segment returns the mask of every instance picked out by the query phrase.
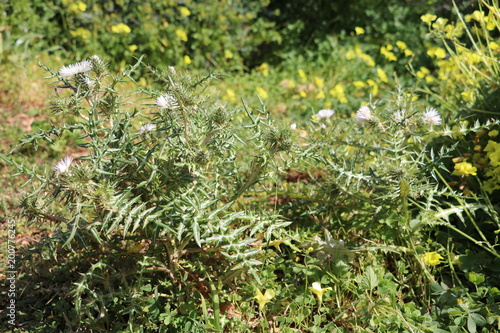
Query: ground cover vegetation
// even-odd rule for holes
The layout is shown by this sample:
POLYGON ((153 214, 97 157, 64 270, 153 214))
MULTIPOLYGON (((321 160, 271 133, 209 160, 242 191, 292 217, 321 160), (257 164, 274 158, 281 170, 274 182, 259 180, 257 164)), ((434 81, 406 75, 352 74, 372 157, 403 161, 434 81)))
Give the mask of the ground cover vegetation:
MULTIPOLYGON (((210 1, 76 1, 56 0, 1 3, 0 34, 1 186, 2 239, 8 239, 8 225, 16 224, 16 319, 9 324, 4 308, 0 328, 15 332, 493 332, 500 330, 500 268, 499 235, 500 151, 498 109, 499 90, 500 8, 496 0, 464 1, 210 1)), ((2 275, 2 296, 8 300, 8 280, 2 275)), ((8 260, 7 246, 1 248, 2 263, 8 260)))

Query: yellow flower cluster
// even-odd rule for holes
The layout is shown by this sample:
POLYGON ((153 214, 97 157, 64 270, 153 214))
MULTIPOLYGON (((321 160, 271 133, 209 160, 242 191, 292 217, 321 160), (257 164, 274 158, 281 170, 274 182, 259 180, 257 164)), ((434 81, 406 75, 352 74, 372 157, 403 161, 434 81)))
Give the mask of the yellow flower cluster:
POLYGON ((428 83, 430 83, 436 80, 435 79, 431 74, 430 70, 428 68, 424 67, 420 67, 420 69, 416 72, 416 76, 421 79, 426 79, 424 80, 428 83))
POLYGON ((348 60, 359 59, 363 60, 364 63, 370 67, 376 66, 375 65, 375 63, 372 57, 362 51, 359 45, 355 45, 353 49, 346 50, 345 57, 348 60))
POLYGON ((121 34, 121 33, 126 34, 130 33, 131 32, 131 28, 125 24, 123 23, 119 23, 119 24, 112 26, 111 29, 112 33, 121 34))
POLYGON ((397 59, 397 58, 393 51, 392 53, 393 47, 391 44, 387 44, 389 45, 383 46, 380 49, 380 53, 389 61, 396 61, 397 59))
POLYGON ((409 57, 413 55, 413 51, 408 48, 407 44, 403 41, 396 41, 396 47, 395 47, 391 44, 387 44, 385 45, 380 48, 380 53, 390 62, 398 60, 396 53, 397 51, 401 56, 401 54, 405 57, 409 57))
POLYGON ((345 94, 344 85, 339 83, 340 84, 337 84, 329 91, 332 96, 340 101, 340 103, 348 103, 348 101, 345 94))
POLYGON ((91 36, 91 31, 88 30, 80 27, 73 31, 70 31, 71 36, 73 37, 80 38, 84 41, 90 40, 91 36))
POLYGON ((67 0, 63 0, 62 3, 65 7, 67 7, 68 12, 72 13, 73 14, 77 14, 81 12, 85 12, 87 7, 85 3, 81 1, 74 2, 74 1, 67 0))
MULTIPOLYGON (((489 166, 486 168, 485 175, 489 179, 484 182, 484 188, 488 193, 492 193, 495 190, 500 189, 500 143, 490 140, 489 140, 484 150, 489 161, 489 166)), ((494 130, 489 133, 490 137, 498 136, 498 131, 494 130)))
POLYGON ((441 80, 436 81, 422 71, 416 75, 421 78, 425 78, 427 83, 436 83, 440 85, 440 89, 444 95, 450 90, 449 96, 458 104, 464 102, 471 104, 475 103, 481 87, 485 85, 490 78, 500 71, 500 66, 497 61, 497 55, 500 45, 497 37, 493 37, 489 32, 500 28, 500 12, 497 6, 488 6, 488 11, 477 10, 470 14, 464 16, 460 19, 451 21, 429 14, 421 15, 421 20, 427 24, 433 34, 443 41, 443 45, 453 44, 455 47, 445 49, 435 45, 426 45, 427 53, 435 62, 438 71, 436 76, 441 80), (461 38, 465 33, 475 47, 467 47, 461 38))
POLYGON ((497 11, 495 14, 495 10, 490 10, 487 16, 483 11, 477 10, 472 13, 473 14, 467 15, 466 14, 464 18, 466 22, 468 22, 475 21, 486 28, 487 30, 491 31, 496 29, 498 25, 499 24, 496 16, 498 13, 497 11))

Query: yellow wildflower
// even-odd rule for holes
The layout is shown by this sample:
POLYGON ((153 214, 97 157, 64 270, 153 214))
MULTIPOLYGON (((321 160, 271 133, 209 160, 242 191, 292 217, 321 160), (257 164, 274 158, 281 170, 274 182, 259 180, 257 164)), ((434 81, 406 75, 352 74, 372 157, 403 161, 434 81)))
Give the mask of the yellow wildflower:
POLYGON ((488 143, 484 149, 485 152, 487 152, 487 156, 490 160, 490 165, 495 167, 499 165, 500 165, 500 143, 494 142, 496 141, 489 140, 488 143))
POLYGON ((369 65, 367 66, 371 67, 375 66, 375 63, 373 59, 370 55, 364 53, 359 56, 362 58, 366 65, 369 65))
POLYGON ((116 34, 122 33, 127 34, 131 32, 131 28, 125 24, 123 23, 119 23, 119 24, 112 26, 111 29, 112 33, 118 33, 116 34))
POLYGON ((397 59, 397 58, 394 53, 390 51, 392 48, 391 44, 386 46, 382 46, 380 50, 380 53, 384 55, 387 60, 392 61, 396 61, 397 59))
POLYGON ((307 77, 305 73, 301 68, 300 70, 299 68, 298 73, 300 77, 302 82, 306 82, 307 81, 307 77))
POLYGON ((86 4, 80 1, 76 2, 78 3, 73 3, 69 5, 68 10, 69 11, 75 13, 81 12, 85 12, 86 10, 86 4))
POLYGON ((441 259, 444 259, 441 255, 436 252, 426 252, 423 256, 423 260, 426 266, 435 266, 440 264, 441 263, 441 259))
POLYGON ((497 137, 499 135, 499 131, 497 130, 493 130, 489 132, 488 131, 488 136, 492 138, 497 137))
POLYGON ((461 93, 461 95, 464 101, 469 102, 473 102, 475 101, 474 92, 475 91, 469 90, 461 93))
POLYGON ((366 81, 369 86, 372 87, 372 95, 375 96, 377 95, 379 90, 378 85, 376 82, 371 79, 369 79, 366 81))
POLYGON ((74 31, 70 31, 71 36, 76 37, 78 37, 85 41, 90 39, 91 37, 91 33, 89 30, 79 27, 74 31))
POLYGON ((380 68, 377 68, 377 74, 381 81, 382 82, 388 83, 389 81, 387 76, 384 70, 380 68))
POLYGON ((325 292, 332 289, 331 287, 323 288, 322 288, 320 283, 318 282, 313 282, 312 285, 313 286, 308 288, 315 294, 318 299, 320 305, 322 303, 322 299, 325 292))
POLYGON ((442 18, 438 18, 432 25, 433 28, 437 30, 445 30, 445 27, 448 21, 448 19, 442 18))
POLYGON ((446 52, 443 48, 439 47, 435 46, 437 47, 433 47, 428 50, 427 53, 430 57, 434 57, 440 59, 444 59, 446 56, 446 52))
POLYGON ((257 67, 257 71, 258 69, 263 75, 267 77, 269 74, 269 65, 266 63, 264 63, 257 67))
POLYGON ((138 48, 138 46, 134 44, 132 44, 128 46, 129 51, 132 52, 136 51, 138 48))
POLYGON ((192 61, 190 57, 188 56, 190 55, 185 55, 183 58, 183 64, 186 66, 192 63, 192 61))
POLYGON ((473 19, 478 22, 482 22, 484 19, 484 12, 482 11, 476 10, 471 14, 466 16, 469 16, 465 19, 467 20, 467 18, 469 22, 473 19))
POLYGON ((403 50, 407 49, 407 44, 403 41, 396 41, 396 44, 399 49, 403 51, 403 50))
POLYGON ((177 28, 175 32, 178 38, 183 41, 185 42, 189 40, 188 39, 186 32, 183 29, 179 28, 177 28))
POLYGON ((356 88, 361 88, 366 87, 366 84, 362 81, 354 81, 353 84, 356 88))
POLYGON ((355 27, 355 31, 356 35, 360 35, 365 33, 365 30, 361 27, 355 27))
POLYGON ((323 91, 321 89, 317 94, 315 98, 318 99, 324 99, 326 97, 323 91))
POLYGON ((315 77, 314 80, 315 85, 319 88, 325 87, 324 86, 324 80, 323 78, 315 77))
POLYGON ((345 58, 348 60, 351 60, 355 58, 356 56, 356 54, 354 50, 350 49, 348 50, 347 50, 345 54, 345 58))
POLYGON ((268 93, 264 89, 260 87, 256 87, 256 91, 259 97, 263 100, 267 99, 269 97, 268 93))
POLYGON ((425 67, 420 67, 420 69, 416 74, 417 77, 420 78, 424 78, 425 76, 430 74, 430 70, 425 67))
POLYGON ((329 91, 332 96, 336 98, 342 103, 348 103, 348 101, 345 95, 344 86, 341 84, 337 84, 329 91))
POLYGON ((224 50, 224 55, 226 59, 230 59, 233 58, 233 53, 229 50, 225 49, 227 50, 224 50))
POLYGON ((432 22, 432 21, 436 20, 437 16, 432 14, 425 14, 420 17, 422 21, 428 24, 429 26, 432 22))
POLYGON ((490 11, 490 12, 486 18, 485 16, 486 28, 487 30, 491 31, 496 29, 497 25, 497 21, 495 17, 494 18, 493 14, 494 16, 493 11, 490 11))
POLYGON ((256 299, 259 305, 259 310, 262 311, 267 303, 275 296, 275 294, 274 290, 270 289, 267 289, 264 294, 258 289, 256 291, 256 296, 255 296, 252 298, 256 299))
POLYGON ((470 163, 464 161, 456 164, 455 163, 454 170, 451 175, 461 176, 477 175, 477 168, 475 167, 470 163))
POLYGON ((182 6, 178 8, 180 9, 179 10, 181 14, 183 17, 187 17, 191 15, 191 13, 188 8, 182 6))
POLYGON ((226 91, 227 99, 233 103, 236 102, 236 95, 233 89, 228 88, 226 91))

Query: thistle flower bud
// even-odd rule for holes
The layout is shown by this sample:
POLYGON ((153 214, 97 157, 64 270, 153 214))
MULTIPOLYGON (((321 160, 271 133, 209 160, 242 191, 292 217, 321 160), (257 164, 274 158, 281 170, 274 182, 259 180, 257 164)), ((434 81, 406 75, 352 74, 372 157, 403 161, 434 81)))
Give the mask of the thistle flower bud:
POLYGON ((264 139, 266 144, 270 149, 271 152, 274 153, 281 151, 289 151, 293 144, 292 139, 292 130, 289 128, 270 128, 264 135, 264 139))
POLYGON ((201 165, 205 165, 209 162, 210 156, 210 155, 209 151, 205 150, 199 150, 194 154, 193 161, 197 164, 201 165))
POLYGON ((228 113, 224 108, 220 107, 219 106, 216 110, 209 115, 209 121, 210 125, 214 125, 218 127, 222 126, 227 123, 230 119, 230 117, 228 113))
POLYGON ((95 72, 97 76, 100 76, 106 72, 108 65, 108 63, 99 58, 97 55, 95 55, 90 58, 91 67, 93 72, 95 72))
POLYGON ((56 95, 50 99, 48 108, 53 114, 57 115, 65 113, 72 112, 76 109, 76 104, 74 99, 70 98, 63 98, 57 95, 56 95))

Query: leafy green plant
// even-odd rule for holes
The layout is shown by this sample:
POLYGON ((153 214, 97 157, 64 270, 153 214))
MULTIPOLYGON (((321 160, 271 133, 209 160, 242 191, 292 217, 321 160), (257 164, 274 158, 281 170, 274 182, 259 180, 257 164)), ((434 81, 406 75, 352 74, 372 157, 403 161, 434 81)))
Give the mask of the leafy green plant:
POLYGON ((173 68, 163 71, 150 70, 163 91, 139 88, 139 94, 125 95, 119 88, 139 67, 142 60, 114 77, 107 72, 107 64, 97 56, 62 68, 57 72, 44 66, 61 90, 50 100, 49 109, 64 120, 60 126, 36 133, 19 144, 17 148, 42 141, 55 142, 66 132, 81 132, 79 147, 88 152, 76 160, 69 154, 53 166, 30 170, 10 156, 1 155, 4 161, 28 177, 19 215, 30 223, 50 223, 54 225, 54 233, 25 254, 23 270, 26 275, 21 281, 28 288, 20 303, 28 302, 39 289, 47 291, 53 283, 66 290, 62 298, 50 292, 29 307, 36 308, 51 298, 48 309, 38 308, 41 322, 47 320, 51 309, 63 308, 69 316, 55 324, 61 329, 122 329, 144 325, 152 329, 164 322, 173 327, 194 325, 200 329, 223 329, 218 313, 221 294, 243 275, 253 275, 258 279, 256 267, 262 263, 261 252, 253 243, 272 241, 274 237, 282 237, 280 229, 288 224, 271 211, 238 209, 238 202, 245 192, 279 167, 274 156, 291 149, 291 131, 274 126, 264 108, 260 111, 244 107, 243 114, 249 120, 242 130, 232 122, 236 111, 214 102, 204 92, 209 81, 218 78, 217 74, 194 78, 173 68), (59 273, 33 285, 28 282, 47 274, 40 266, 52 265, 51 270, 59 273), (196 311, 201 303, 215 311, 215 319, 196 311), (39 256, 47 258, 45 262, 38 262, 39 256), (172 317, 172 311, 185 318, 172 317))
POLYGON ((281 36, 273 29, 273 24, 256 15, 267 1, 214 1, 209 4, 192 1, 185 1, 180 5, 174 1, 138 1, 134 0, 97 2, 93 1, 80 1, 54 0, 49 2, 45 1, 18 1, 12 3, 4 9, 6 16, 3 24, 12 27, 12 39, 29 38, 30 34, 38 41, 43 41, 44 48, 63 48, 62 55, 77 59, 81 59, 93 53, 104 54, 110 59, 113 68, 123 67, 136 56, 145 55, 148 63, 154 63, 158 66, 189 66, 199 68, 224 68, 228 71, 240 71, 246 68, 247 61, 263 41, 279 41, 281 36))

